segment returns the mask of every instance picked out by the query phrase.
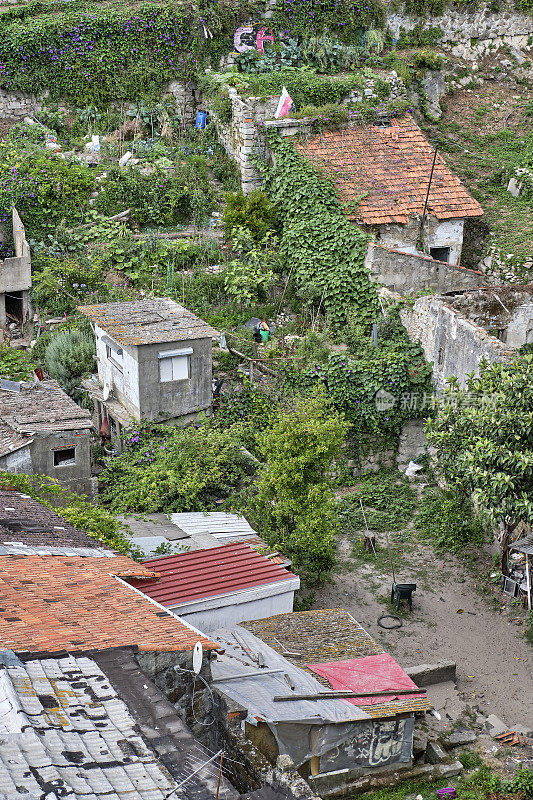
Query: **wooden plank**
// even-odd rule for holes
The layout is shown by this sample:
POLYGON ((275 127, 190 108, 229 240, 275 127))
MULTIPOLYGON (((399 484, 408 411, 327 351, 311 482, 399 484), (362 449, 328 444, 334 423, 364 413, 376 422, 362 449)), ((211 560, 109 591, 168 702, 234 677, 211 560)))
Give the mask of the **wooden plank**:
POLYGON ((310 694, 293 694, 285 696, 276 696, 272 699, 277 702, 296 700, 317 700, 347 698, 358 698, 407 695, 418 694, 425 694, 427 690, 424 688, 413 687, 413 689, 407 690, 385 691, 377 691, 361 693, 350 691, 336 690, 329 692, 310 694))

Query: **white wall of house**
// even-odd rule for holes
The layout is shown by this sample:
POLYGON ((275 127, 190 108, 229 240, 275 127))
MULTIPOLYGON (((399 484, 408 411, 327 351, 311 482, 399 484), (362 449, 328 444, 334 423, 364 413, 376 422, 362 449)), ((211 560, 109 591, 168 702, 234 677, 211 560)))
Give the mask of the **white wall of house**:
POLYGON ((31 454, 31 441, 29 441, 27 445, 19 449, 0 458, 0 470, 11 472, 16 474, 21 473, 31 474, 34 470, 33 469, 31 454))
POLYGON ((279 582, 181 604, 167 610, 206 633, 225 627, 230 627, 244 621, 259 619, 276 614, 292 612, 295 592, 300 586, 300 578, 294 577, 279 582))
POLYGON ((140 421, 140 404, 139 371, 137 347, 133 346, 127 347, 116 343, 117 348, 123 350, 120 356, 111 352, 111 357, 108 357, 106 339, 113 340, 101 327, 95 325, 96 349, 99 379, 104 386, 108 382, 112 387, 113 393, 131 416, 140 421))
MULTIPOLYGON (((463 238, 464 224, 464 219, 438 220, 430 214, 424 222, 424 235, 423 239, 428 253, 431 248, 450 248, 448 263, 456 265, 460 262, 463 238)), ((419 238, 421 221, 420 217, 411 217, 407 224, 394 223, 379 226, 376 238, 378 244, 410 254, 423 254, 419 247, 419 238)))

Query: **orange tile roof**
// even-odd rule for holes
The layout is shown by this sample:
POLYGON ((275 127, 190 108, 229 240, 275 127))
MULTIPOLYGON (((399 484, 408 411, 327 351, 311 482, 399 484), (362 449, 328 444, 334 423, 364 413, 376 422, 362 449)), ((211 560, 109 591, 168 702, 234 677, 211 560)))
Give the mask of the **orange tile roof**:
POLYGON ((134 571, 137 576, 146 573, 146 577, 152 577, 153 573, 125 556, 118 556, 112 559, 54 555, 50 556, 0 556, 0 649, 37 652, 78 651, 96 650, 137 644, 140 650, 169 651, 191 650, 199 639, 205 648, 212 649, 218 646, 199 635, 190 627, 114 576, 134 571))
MULTIPOLYGON (((301 139, 296 145, 298 152, 335 181, 339 199, 351 219, 370 225, 393 223, 407 224, 410 215, 422 215, 424 207, 434 150, 410 115, 392 120, 389 127, 366 126, 337 131, 327 131, 308 140, 301 139)), ((481 216, 483 211, 480 205, 467 191, 438 154, 433 175, 428 203, 428 212, 440 220, 481 216)))

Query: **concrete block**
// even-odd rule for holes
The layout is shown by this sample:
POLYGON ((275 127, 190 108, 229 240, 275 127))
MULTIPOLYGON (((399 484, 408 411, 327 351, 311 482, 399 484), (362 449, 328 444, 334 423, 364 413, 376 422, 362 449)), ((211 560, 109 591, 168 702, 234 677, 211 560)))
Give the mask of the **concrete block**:
POLYGON ((433 664, 424 664, 408 668, 405 670, 407 674, 414 682, 418 687, 425 687, 433 684, 456 680, 456 663, 451 661, 444 661, 433 664))
POLYGON ((476 739, 476 734, 470 730, 458 730, 446 737, 445 744, 449 749, 473 743, 476 739))
POLYGON ((463 766, 460 761, 456 761, 449 764, 441 764, 437 765, 436 769, 438 773, 441 777, 453 777, 458 775, 463 771, 463 766))
POLYGON ((449 758, 443 749, 437 741, 429 741, 426 750, 426 759, 428 763, 433 764, 440 764, 450 760, 449 758))
POLYGON ((425 752, 428 744, 428 736, 423 732, 415 729, 413 739, 413 755, 418 756, 425 752))
POLYGON ((503 722, 496 716, 496 715, 492 714, 488 716, 486 726, 490 736, 494 738, 494 737, 504 733, 509 730, 508 726, 503 722))

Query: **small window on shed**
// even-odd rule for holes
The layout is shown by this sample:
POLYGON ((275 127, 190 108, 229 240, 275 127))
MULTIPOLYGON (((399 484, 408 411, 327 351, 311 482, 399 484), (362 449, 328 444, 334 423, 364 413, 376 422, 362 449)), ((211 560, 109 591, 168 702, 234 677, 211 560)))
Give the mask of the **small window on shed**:
POLYGON ((178 351, 161 352, 158 355, 160 366, 160 382, 174 382, 188 379, 190 376, 190 355, 193 353, 192 348, 188 348, 178 351))
POLYGON ((53 451, 53 463, 54 467, 66 465, 74 464, 76 460, 76 447, 69 447, 67 448, 58 449, 53 451))

